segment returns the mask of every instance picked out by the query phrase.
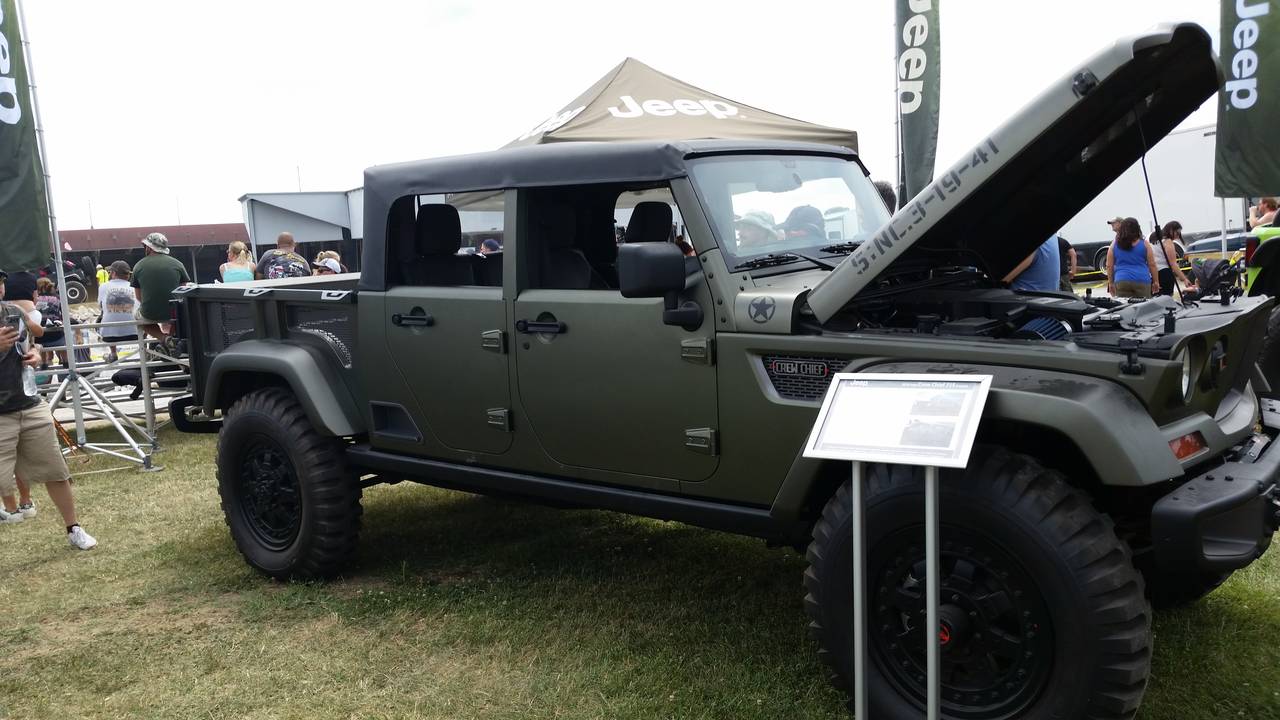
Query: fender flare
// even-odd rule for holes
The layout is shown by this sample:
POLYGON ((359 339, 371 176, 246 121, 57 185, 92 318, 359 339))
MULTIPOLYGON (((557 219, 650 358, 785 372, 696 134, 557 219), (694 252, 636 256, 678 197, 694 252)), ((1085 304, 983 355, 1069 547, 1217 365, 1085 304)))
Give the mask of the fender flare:
MULTIPOLYGON (((245 340, 236 343, 215 356, 210 366, 203 399, 205 413, 211 417, 217 407, 220 395, 229 378, 243 374, 260 378, 276 377, 291 390, 298 399, 314 427, 324 434, 336 436, 358 435, 366 431, 364 420, 341 375, 330 359, 320 357, 320 350, 269 340, 245 340)), ((250 387, 259 387, 263 383, 251 382, 250 387)))
MULTIPOLYGON (((1054 371, 1013 367, 921 362, 882 362, 844 370, 848 372, 986 374, 994 376, 982 418, 1047 427, 1067 436, 1084 452, 1080 460, 1090 466, 1104 486, 1144 487, 1184 474, 1184 470, 1170 451, 1166 438, 1139 400, 1126 388, 1108 380, 1054 371), (1106 457, 1106 463, 1092 459, 1106 457)), ((801 448, 770 509, 775 520, 791 523, 799 520, 810 492, 829 461, 804 457, 801 448)))

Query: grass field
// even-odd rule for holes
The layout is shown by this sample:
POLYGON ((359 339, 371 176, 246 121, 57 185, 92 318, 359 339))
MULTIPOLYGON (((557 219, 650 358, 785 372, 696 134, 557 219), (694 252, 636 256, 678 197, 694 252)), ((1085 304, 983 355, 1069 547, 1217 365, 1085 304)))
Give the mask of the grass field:
MULTIPOLYGON (((264 579, 241 562, 224 527, 213 482, 213 437, 164 433, 163 472, 92 474, 77 482, 83 522, 102 544, 88 554, 70 549, 47 497, 36 519, 0 529, 0 604, 7 622, 0 630, 0 718, 844 718, 841 699, 828 687, 806 634, 800 591, 801 557, 754 541, 684 526, 591 511, 558 511, 404 484, 367 490, 360 552, 348 577, 326 584, 281 584, 264 579)), ((1273 554, 1188 610, 1157 614, 1155 665, 1143 720, 1280 719, 1280 556, 1273 554)), ((119 465, 102 458, 73 472, 119 465)))

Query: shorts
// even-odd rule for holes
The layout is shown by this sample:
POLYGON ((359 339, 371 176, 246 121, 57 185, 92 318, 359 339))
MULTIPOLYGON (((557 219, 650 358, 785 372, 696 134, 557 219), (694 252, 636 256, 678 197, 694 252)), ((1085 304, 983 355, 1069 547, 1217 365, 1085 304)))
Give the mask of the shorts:
POLYGON ((71 476, 62 454, 49 405, 42 401, 33 407, 0 415, 0 495, 12 495, 16 490, 13 473, 18 472, 26 483, 30 484, 65 481, 71 476))
POLYGON ((1119 280, 1114 283, 1116 291, 1116 296, 1122 298, 1151 298, 1151 283, 1148 281, 1133 281, 1119 280))

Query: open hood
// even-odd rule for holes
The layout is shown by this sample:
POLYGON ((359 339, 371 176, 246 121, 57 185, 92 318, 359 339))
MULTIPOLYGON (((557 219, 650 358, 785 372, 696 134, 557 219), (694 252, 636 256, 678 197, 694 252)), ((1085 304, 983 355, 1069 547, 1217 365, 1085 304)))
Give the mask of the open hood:
POLYGON ((1220 74, 1207 32, 1195 24, 1176 24, 1119 40, 1055 83, 904 206, 890 221, 812 289, 806 301, 819 321, 826 322, 859 292, 885 275, 890 266, 963 264, 979 266, 994 278, 1003 277, 1217 90, 1220 74))

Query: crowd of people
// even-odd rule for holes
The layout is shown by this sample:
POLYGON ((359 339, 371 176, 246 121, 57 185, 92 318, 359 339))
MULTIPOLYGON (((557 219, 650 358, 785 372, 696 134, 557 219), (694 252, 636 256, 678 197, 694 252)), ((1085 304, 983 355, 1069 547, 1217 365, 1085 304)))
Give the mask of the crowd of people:
POLYGON ((322 251, 309 263, 298 251, 296 240, 290 232, 281 232, 277 238, 276 247, 263 253, 256 261, 243 241, 232 242, 227 248, 227 261, 219 267, 219 278, 222 283, 242 282, 264 279, 274 279, 341 274, 348 272, 338 252, 330 250, 322 251))

